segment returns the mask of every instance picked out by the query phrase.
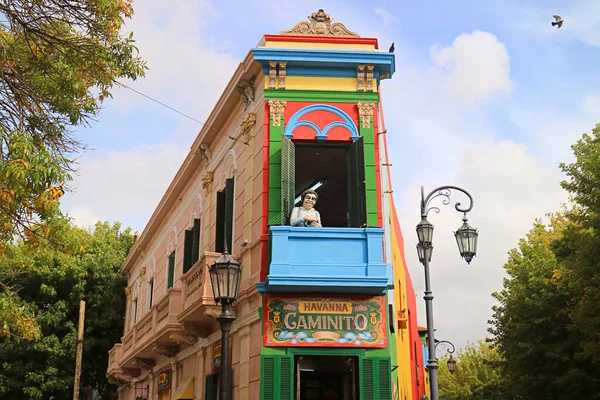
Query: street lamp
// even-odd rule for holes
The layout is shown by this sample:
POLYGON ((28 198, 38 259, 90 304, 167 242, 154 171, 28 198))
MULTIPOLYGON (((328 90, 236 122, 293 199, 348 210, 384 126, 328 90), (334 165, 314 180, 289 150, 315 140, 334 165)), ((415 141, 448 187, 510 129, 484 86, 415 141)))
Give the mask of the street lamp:
POLYGON ((456 360, 454 359, 452 354, 455 352, 455 347, 451 342, 447 341, 443 340, 445 341, 437 341, 435 345, 437 351, 437 346, 441 344, 446 345, 448 346, 447 353, 449 354, 449 358, 447 362, 447 366, 450 373, 453 374, 456 372, 456 360))
POLYGON ((221 303, 222 311, 220 315, 216 318, 220 325, 222 334, 221 345, 221 356, 222 360, 221 364, 220 387, 220 400, 229 400, 232 398, 231 393, 232 384, 231 379, 230 348, 230 334, 232 323, 236 319, 231 310, 231 306, 237 299, 239 292, 239 286, 241 274, 241 267, 239 263, 228 254, 226 249, 220 257, 213 263, 209 270, 215 303, 221 303))
MULTIPOLYGON (((431 289, 429 266, 433 245, 432 241, 434 228, 427 218, 429 210, 433 210, 437 213, 440 209, 434 206, 430 207, 430 201, 442 196, 442 204, 447 206, 450 202, 450 196, 453 190, 465 194, 469 200, 469 206, 464 209, 459 201, 455 205, 455 209, 463 214, 463 225, 454 233, 461 256, 469 263, 476 254, 477 240, 478 234, 477 230, 468 225, 466 216, 473 206, 473 200, 470 194, 463 189, 455 186, 442 186, 435 189, 425 196, 423 187, 421 187, 421 201, 420 206, 421 220, 416 227, 418 239, 417 251, 420 262, 424 265, 425 277, 425 287, 424 298, 426 305, 426 310, 428 345, 429 358, 428 364, 431 400, 439 400, 438 381, 437 371, 438 367, 437 358, 435 354, 435 345, 432 301, 433 297, 431 289)), ((455 368, 455 360, 453 360, 455 368)))

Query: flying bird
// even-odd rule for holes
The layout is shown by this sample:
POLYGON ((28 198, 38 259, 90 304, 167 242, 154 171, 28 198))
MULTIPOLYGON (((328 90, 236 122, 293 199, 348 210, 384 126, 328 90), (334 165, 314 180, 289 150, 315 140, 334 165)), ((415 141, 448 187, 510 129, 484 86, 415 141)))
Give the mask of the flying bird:
POLYGON ((395 51, 395 46, 393 42, 389 49, 389 52, 392 53, 395 51))
POLYGON ((554 26, 558 26, 558 29, 560 29, 564 21, 561 16, 557 15, 553 15, 556 21, 551 23, 553 27, 554 26))

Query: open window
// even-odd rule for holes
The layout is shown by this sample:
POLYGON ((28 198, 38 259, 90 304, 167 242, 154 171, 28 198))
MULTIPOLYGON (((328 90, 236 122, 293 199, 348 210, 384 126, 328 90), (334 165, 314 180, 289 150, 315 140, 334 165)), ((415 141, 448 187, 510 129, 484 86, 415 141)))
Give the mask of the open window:
POLYGON ((350 144, 344 143, 329 144, 312 142, 308 143, 295 143, 283 136, 282 141, 282 163, 281 167, 282 185, 282 220, 284 225, 289 225, 291 212, 294 207, 301 205, 299 197, 305 190, 313 188, 318 193, 319 197, 316 207, 320 214, 323 226, 330 227, 362 227, 366 225, 366 201, 365 178, 364 144, 362 137, 350 144))

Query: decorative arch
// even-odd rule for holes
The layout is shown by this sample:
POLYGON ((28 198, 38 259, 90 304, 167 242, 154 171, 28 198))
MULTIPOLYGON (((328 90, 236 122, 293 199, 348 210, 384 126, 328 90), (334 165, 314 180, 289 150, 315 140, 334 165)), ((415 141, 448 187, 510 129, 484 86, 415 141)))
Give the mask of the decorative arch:
POLYGON ((169 235, 169 239, 167 249, 167 257, 172 251, 176 250, 177 246, 177 232, 176 227, 173 227, 169 235))
POLYGON ((192 202, 192 214, 191 212, 190 218, 188 222, 188 227, 194 226, 193 225, 194 218, 195 219, 201 219, 203 211, 202 198, 202 196, 199 192, 194 198, 192 202))
POLYGON ((155 276, 156 268, 155 261, 155 257, 153 256, 148 263, 147 270, 146 275, 147 273, 147 281, 149 281, 155 276))
POLYGON ((226 179, 236 177, 238 169, 237 166, 237 157, 236 153, 234 149, 230 149, 225 158, 224 165, 223 173, 220 180, 218 188, 223 188, 225 185, 226 179))
POLYGON ((293 132, 297 127, 306 126, 315 130, 317 140, 326 140, 328 132, 335 127, 342 127, 347 129, 351 134, 351 138, 353 142, 361 138, 355 123, 349 115, 342 110, 334 106, 325 104, 315 104, 313 105, 307 106, 297 111, 290 119, 285 127, 284 136, 289 139, 293 139, 293 132), (311 121, 300 121, 300 118, 309 113, 316 111, 323 111, 332 113, 340 117, 344 121, 339 121, 331 122, 322 129, 318 125, 311 121))

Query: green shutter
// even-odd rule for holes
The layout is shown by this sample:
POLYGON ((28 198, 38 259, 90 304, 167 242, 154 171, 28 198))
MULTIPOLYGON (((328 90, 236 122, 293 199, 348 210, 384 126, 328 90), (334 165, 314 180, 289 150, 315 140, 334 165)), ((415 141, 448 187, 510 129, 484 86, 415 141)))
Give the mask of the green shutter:
POLYGON ((226 195, 225 204, 225 238, 227 247, 227 251, 231 254, 235 253, 234 252, 232 246, 233 221, 234 195, 234 179, 230 178, 226 180, 225 197, 226 195))
POLYGON ((193 240, 192 249, 192 265, 193 265, 198 261, 199 257, 199 251, 200 233, 201 223, 200 219, 194 219, 193 233, 192 242, 193 240))
POLYGON ((295 191, 295 146, 293 142, 284 136, 282 136, 281 161, 281 201, 282 225, 290 225, 290 216, 294 207, 295 191))
POLYGON ((205 388, 205 400, 217 400, 218 377, 218 374, 214 374, 208 375, 205 377, 206 381, 205 388))
POLYGON ((349 227, 363 227, 366 223, 366 198, 365 175, 364 148, 364 141, 362 137, 349 146, 348 157, 348 189, 349 227))
POLYGON ((167 288, 169 288, 173 287, 174 279, 175 259, 175 251, 174 251, 169 255, 168 260, 168 273, 167 284, 167 288))
POLYGON ((192 250, 193 234, 193 230, 186 230, 184 238, 184 249, 183 272, 184 274, 191 268, 192 264, 192 250))
POLYGON ((360 400, 392 400, 391 387, 391 381, 390 358, 384 358, 375 357, 371 358, 361 358, 361 380, 360 382, 362 395, 360 400))
POLYGON ((222 253, 224 249, 225 229, 224 231, 225 225, 225 192, 217 192, 216 216, 215 233, 215 252, 222 253))
POLYGON ((293 356, 283 355, 263 355, 261 359, 261 400, 294 400, 293 387, 293 356))
POLYGON ((391 383, 391 379, 390 358, 381 358, 377 360, 378 369, 378 373, 379 379, 378 378, 379 386, 379 400, 392 400, 391 383))
POLYGON ((369 358, 362 358, 361 361, 360 392, 362 393, 361 400, 376 400, 374 384, 375 384, 374 375, 374 370, 373 359, 369 358))

